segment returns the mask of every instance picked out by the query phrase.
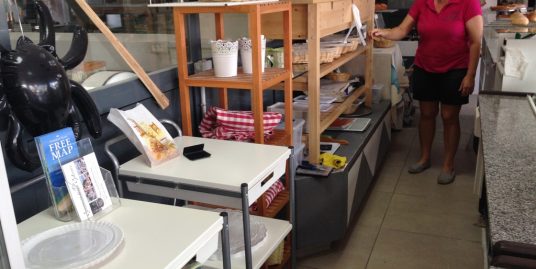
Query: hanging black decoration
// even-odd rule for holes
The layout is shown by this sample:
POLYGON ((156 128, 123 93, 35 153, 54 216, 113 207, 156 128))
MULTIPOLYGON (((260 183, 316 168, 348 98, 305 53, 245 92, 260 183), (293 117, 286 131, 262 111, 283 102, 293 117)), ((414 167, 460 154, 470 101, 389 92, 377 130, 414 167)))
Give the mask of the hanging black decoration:
POLYGON ((21 36, 17 42, 15 50, 8 50, 0 46, 1 55, 0 62, 0 117, 8 117, 6 149, 7 156, 16 167, 30 172, 40 166, 37 155, 28 153, 22 140, 22 133, 24 129, 33 137, 69 126, 73 128, 76 138, 80 138, 80 113, 91 135, 96 138, 101 135, 101 126, 100 117, 96 106, 89 94, 81 85, 68 79, 65 71, 73 68, 82 62, 87 51, 88 41, 88 34, 83 28, 77 27, 74 32, 70 48, 64 57, 60 58, 56 55, 55 36, 52 17, 48 8, 42 1, 35 1, 36 9, 40 19, 40 39, 37 45, 25 36, 21 36))

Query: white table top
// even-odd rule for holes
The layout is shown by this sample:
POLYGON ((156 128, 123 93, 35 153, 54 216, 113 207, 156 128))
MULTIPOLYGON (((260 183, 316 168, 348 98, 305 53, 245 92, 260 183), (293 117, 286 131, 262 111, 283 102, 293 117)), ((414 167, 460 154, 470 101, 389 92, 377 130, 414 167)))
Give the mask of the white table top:
MULTIPOLYGON (((222 229, 223 220, 218 213, 187 208, 123 199, 121 199, 122 205, 99 220, 109 222, 118 226, 124 233, 123 247, 108 261, 98 268, 108 268, 112 269, 125 268, 181 268, 212 238, 222 229)), ((22 239, 49 229, 63 225, 70 224, 56 220, 53 216, 51 211, 46 210, 17 225, 22 239)))
POLYGON ((240 193, 240 187, 242 183, 247 183, 251 187, 259 182, 279 164, 290 156, 290 149, 286 147, 249 143, 184 136, 175 138, 181 148, 187 146, 204 143, 204 150, 210 153, 211 157, 192 161, 181 155, 156 167, 149 167, 140 156, 120 166, 120 174, 135 177, 141 177, 177 183, 189 184, 197 186, 220 189, 240 193))
MULTIPOLYGON (((290 232, 292 229, 292 225, 288 221, 256 216, 252 216, 250 217, 264 224, 267 230, 266 238, 256 246, 252 247, 252 267, 255 269, 261 268, 271 255, 290 232)), ((241 269, 245 268, 245 257, 242 251, 242 253, 231 255, 231 265, 233 269, 241 269)), ((203 268, 211 269, 216 268, 222 268, 222 260, 213 260, 209 259, 206 263, 203 264, 203 268)))

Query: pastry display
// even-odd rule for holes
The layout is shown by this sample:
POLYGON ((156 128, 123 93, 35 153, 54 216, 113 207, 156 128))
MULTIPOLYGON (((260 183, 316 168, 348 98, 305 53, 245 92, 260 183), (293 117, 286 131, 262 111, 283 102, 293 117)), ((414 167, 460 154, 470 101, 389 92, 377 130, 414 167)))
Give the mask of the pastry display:
POLYGON ((536 11, 532 11, 532 12, 526 14, 526 15, 530 22, 536 22, 536 11))
POLYGON ((525 26, 529 24, 529 19, 519 11, 517 11, 510 15, 510 18, 513 25, 520 25, 525 26))
POLYGON ((489 8, 493 11, 513 11, 517 9, 526 8, 526 5, 524 4, 507 4, 503 5, 492 6, 489 8))

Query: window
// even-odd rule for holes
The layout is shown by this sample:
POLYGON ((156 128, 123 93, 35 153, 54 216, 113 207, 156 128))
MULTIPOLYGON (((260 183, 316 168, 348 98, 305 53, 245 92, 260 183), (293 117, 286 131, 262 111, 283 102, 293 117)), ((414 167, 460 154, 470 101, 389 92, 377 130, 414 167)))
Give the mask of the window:
MULTIPOLYGON (((108 26, 120 41, 147 72, 155 71, 176 65, 176 52, 172 13, 171 8, 158 8, 148 7, 148 0, 87 0, 89 4, 97 14, 108 26)), ((71 45, 72 31, 76 25, 83 25, 89 32, 89 45, 84 61, 68 73, 72 79, 83 84, 86 89, 90 90, 97 87, 135 76, 132 71, 106 38, 94 25, 77 5, 75 1, 41 0, 48 6, 54 21, 54 29, 56 33, 56 50, 59 57, 65 55, 71 45)), ((8 26, 11 32, 10 37, 12 47, 21 35, 21 28, 27 37, 37 43, 39 39, 39 17, 32 0, 16 0, 20 16, 20 24, 15 13, 14 0, 3 0, 10 11, 8 15, 8 26)))

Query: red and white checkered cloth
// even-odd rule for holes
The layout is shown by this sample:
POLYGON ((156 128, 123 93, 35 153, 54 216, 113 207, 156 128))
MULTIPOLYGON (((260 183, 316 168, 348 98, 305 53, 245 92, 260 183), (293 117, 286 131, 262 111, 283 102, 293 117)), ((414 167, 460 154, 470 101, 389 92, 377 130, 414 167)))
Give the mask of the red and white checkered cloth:
MULTIPOLYGON (((264 200, 264 204, 268 207, 276 196, 282 191, 286 189, 283 183, 279 180, 278 179, 266 192, 265 190, 263 198, 264 200)), ((258 206, 257 202, 256 202, 251 205, 250 209, 254 211, 258 211, 258 206)))
MULTIPOLYGON (((253 112, 249 111, 230 111, 216 107, 211 107, 206 113, 202 121, 201 121, 199 129, 202 136, 206 138, 212 138, 228 140, 246 141, 250 141, 254 139, 254 123, 253 112)), ((264 133, 265 139, 270 137, 274 128, 278 125, 281 120, 282 116, 280 113, 272 112, 263 112, 264 133)))

